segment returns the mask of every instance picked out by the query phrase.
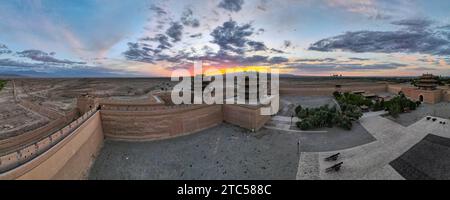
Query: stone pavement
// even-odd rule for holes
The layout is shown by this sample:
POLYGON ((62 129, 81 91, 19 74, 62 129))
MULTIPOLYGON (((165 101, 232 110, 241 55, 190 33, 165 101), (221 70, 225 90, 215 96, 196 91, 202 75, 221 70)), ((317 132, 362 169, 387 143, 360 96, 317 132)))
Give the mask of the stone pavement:
POLYGON ((340 151, 322 152, 302 152, 299 161, 299 165, 309 167, 299 167, 297 174, 297 179, 316 179, 316 178, 328 180, 341 179, 347 180, 360 179, 404 179, 388 164, 392 161, 404 153, 430 133, 444 137, 450 138, 450 120, 438 118, 437 122, 428 121, 425 117, 407 128, 388 119, 378 116, 369 116, 361 119, 360 121, 364 128, 372 134, 376 139, 374 142, 340 151), (335 173, 326 173, 325 169, 338 162, 344 162, 340 171, 335 173), (324 161, 325 158, 338 152, 342 154, 337 162, 328 162, 324 161), (447 125, 439 124, 438 121, 446 121, 447 125), (310 160, 318 160, 318 164, 314 162, 310 160), (312 170, 315 166, 318 170, 312 170))

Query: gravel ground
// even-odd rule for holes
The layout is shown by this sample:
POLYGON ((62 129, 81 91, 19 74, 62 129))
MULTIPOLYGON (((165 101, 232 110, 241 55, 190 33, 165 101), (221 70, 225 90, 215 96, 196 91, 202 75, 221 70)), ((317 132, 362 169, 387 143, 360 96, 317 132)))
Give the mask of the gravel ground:
POLYGON ((208 179, 295 179, 298 161, 297 143, 294 135, 282 134, 266 134, 262 133, 252 134, 242 129, 226 124, 192 135, 168 140, 151 142, 135 143, 112 141, 106 141, 100 155, 91 170, 89 179, 208 179))

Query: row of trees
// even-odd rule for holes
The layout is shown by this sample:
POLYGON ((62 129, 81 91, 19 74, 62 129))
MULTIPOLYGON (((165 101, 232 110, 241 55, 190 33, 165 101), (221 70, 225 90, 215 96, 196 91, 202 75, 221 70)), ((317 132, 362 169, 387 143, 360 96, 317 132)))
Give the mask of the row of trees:
POLYGON ((401 92, 395 97, 389 101, 379 100, 374 101, 367 99, 361 95, 348 93, 341 93, 337 91, 333 93, 335 98, 341 106, 346 105, 352 105, 360 107, 361 106, 367 106, 373 111, 379 111, 384 110, 388 111, 390 115, 397 118, 399 114, 404 112, 408 110, 415 110, 422 103, 419 101, 415 102, 409 99, 401 92))
POLYGON ((368 99, 361 95, 357 94, 352 94, 347 92, 345 93, 341 93, 337 91, 336 90, 333 94, 333 95, 339 104, 348 104, 352 105, 361 106, 365 105, 366 106, 371 107, 373 106, 373 102, 369 99, 368 99))
POLYGON ((299 105, 295 110, 297 115, 302 121, 297 122, 297 126, 302 130, 308 130, 317 128, 338 126, 347 130, 351 130, 353 123, 351 122, 358 120, 362 115, 362 113, 358 106, 347 104, 343 104, 345 105, 341 105, 341 112, 334 106, 330 108, 328 105, 322 106, 318 108, 303 108, 299 105))

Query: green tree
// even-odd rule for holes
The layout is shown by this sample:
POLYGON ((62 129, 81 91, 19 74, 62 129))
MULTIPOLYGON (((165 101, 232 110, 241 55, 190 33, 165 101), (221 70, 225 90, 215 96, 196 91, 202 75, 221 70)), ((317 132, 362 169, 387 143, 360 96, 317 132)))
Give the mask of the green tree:
POLYGON ((399 105, 400 104, 392 104, 388 109, 388 111, 391 116, 395 118, 399 117, 400 111, 401 113, 401 109, 399 105))
POLYGON ((302 107, 303 106, 299 105, 295 108, 295 113, 298 115, 301 110, 302 112, 302 107))

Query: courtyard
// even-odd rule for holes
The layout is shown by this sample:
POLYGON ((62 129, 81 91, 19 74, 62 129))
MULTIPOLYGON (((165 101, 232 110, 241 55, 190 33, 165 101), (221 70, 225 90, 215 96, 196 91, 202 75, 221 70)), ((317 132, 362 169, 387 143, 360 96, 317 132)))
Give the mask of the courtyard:
MULTIPOLYGON (((291 127, 290 129, 276 128, 276 124, 288 125, 287 117, 282 115, 275 116, 266 126, 259 131, 254 133, 238 127, 224 123, 218 126, 190 135, 167 140, 147 142, 130 142, 105 140, 104 146, 92 167, 88 178, 96 180, 111 179, 155 179, 172 180, 176 179, 191 180, 221 180, 226 179, 264 180, 347 179, 412 179, 424 177, 433 178, 445 172, 439 163, 430 164, 429 159, 440 159, 429 153, 442 148, 442 142, 434 142, 432 148, 421 148, 430 146, 428 137, 439 136, 445 138, 450 138, 449 129, 442 124, 424 118, 434 110, 441 116, 446 115, 445 111, 446 105, 444 103, 433 105, 424 105, 417 112, 405 113, 395 120, 380 116, 385 112, 374 112, 366 113, 359 121, 354 123, 352 130, 348 131, 338 128, 326 128, 309 131, 299 131, 291 127), (341 154, 337 162, 344 162, 341 172, 327 173, 325 169, 336 163, 323 161, 325 158, 336 153, 341 154), (426 176, 419 176, 409 167, 409 163, 423 163, 418 166, 422 175, 426 173, 431 174, 426 176)), ((291 98, 282 100, 299 103, 310 102, 309 106, 314 107, 314 102, 321 104, 325 102, 333 104, 332 98, 318 97, 319 101, 314 101, 313 97, 307 98, 291 98)), ((448 121, 448 118, 438 118, 438 121, 448 121)), ((443 153, 449 151, 444 149, 443 153)))

